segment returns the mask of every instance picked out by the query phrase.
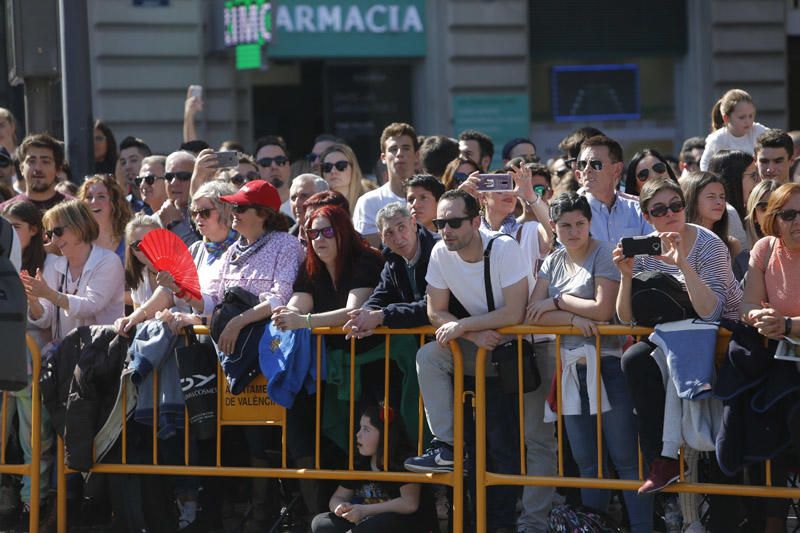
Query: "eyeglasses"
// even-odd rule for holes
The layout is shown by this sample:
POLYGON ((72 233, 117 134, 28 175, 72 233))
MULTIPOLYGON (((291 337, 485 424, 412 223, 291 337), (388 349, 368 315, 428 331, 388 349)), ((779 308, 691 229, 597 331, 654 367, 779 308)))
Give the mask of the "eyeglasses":
POLYGON ((756 209, 760 211, 765 211, 767 207, 768 203, 767 201, 760 201, 756 203, 756 209))
POLYGON ((94 136, 94 142, 102 142, 106 140, 106 137, 102 135, 96 135, 98 136, 94 136))
POLYGON ((685 206, 683 202, 678 200, 672 202, 668 205, 658 204, 648 211, 651 217, 659 218, 665 216, 669 210, 674 213, 678 213, 684 210, 685 206))
POLYGON ((785 209, 787 210, 782 210, 777 213, 778 217, 782 220, 786 222, 793 222, 800 214, 800 210, 792 209, 785 209))
POLYGON ((320 156, 320 154, 317 154, 312 152, 312 153, 307 154, 305 157, 306 161, 310 164, 313 164, 320 156))
POLYGON ((172 183, 176 178, 180 181, 189 181, 192 176, 192 172, 167 172, 164 177, 168 182, 172 183))
POLYGON ((9 167, 12 163, 13 162, 9 159, 0 159, 0 168, 5 168, 9 167))
POLYGON ((594 159, 592 160, 581 160, 577 161, 577 166, 578 170, 583 171, 589 166, 593 169, 600 172, 603 168, 603 162, 599 160, 594 159))
POLYGON ((64 233, 65 229, 65 227, 55 227, 53 228, 45 231, 46 237, 47 235, 48 240, 51 240, 54 234, 57 237, 62 237, 64 233))
POLYGON ((543 185, 536 185, 532 187, 534 188, 533 189, 536 194, 541 197, 542 196, 551 190, 552 190, 549 186, 543 185))
POLYGON ((200 209, 195 210, 195 209, 190 210, 190 214, 193 219, 198 216, 202 219, 208 219, 210 216, 212 211, 216 211, 216 208, 206 208, 200 209))
POLYGON ((435 219, 432 221, 437 230, 443 230, 448 224, 452 229, 456 229, 460 228, 463 222, 473 218, 469 216, 465 216, 463 217, 458 217, 446 219, 435 219))
POLYGON ((148 175, 144 176, 134 177, 135 186, 140 187, 143 180, 147 185, 153 185, 157 179, 166 179, 166 178, 153 175, 148 175))
POLYGON ((260 179, 260 175, 256 172, 251 171, 244 176, 241 174, 237 174, 229 178, 232 183, 238 186, 242 186, 245 182, 249 182, 258 179, 260 179))
POLYGON ((752 180, 756 183, 760 183, 761 179, 760 175, 757 170, 750 173, 743 174, 743 178, 748 178, 752 180))
POLYGON ((563 168, 556 171, 556 175, 560 178, 562 178, 572 169, 568 168, 563 168))
POLYGON ((321 235, 327 239, 332 239, 335 234, 334 228, 331 226, 322 228, 310 229, 306 229, 306 234, 310 241, 314 241, 321 235))
POLYGON ((345 160, 341 160, 334 163, 326 162, 321 165, 323 172, 327 173, 331 172, 335 167, 337 171, 342 172, 349 166, 349 162, 345 160))
POLYGON ((135 240, 128 244, 132 251, 141 251, 140 247, 142 240, 135 240))
POLYGON ((276 157, 265 157, 257 160, 257 163, 262 167, 266 168, 271 166, 274 162, 277 166, 281 167, 286 165, 289 161, 286 156, 278 156, 276 157))
POLYGON ((571 158, 567 159, 563 159, 566 166, 570 169, 574 169, 575 168, 575 164, 577 160, 576 158, 571 158))
POLYGON ((651 169, 655 174, 662 174, 666 172, 666 164, 659 162, 653 165, 650 169, 643 169, 636 174, 637 179, 643 182, 647 180, 650 174, 651 169))
POLYGON ((455 172, 453 175, 453 180, 457 186, 461 184, 468 178, 468 174, 464 172, 455 172))
POLYGON ((232 210, 237 214, 241 214, 245 213, 248 209, 254 208, 256 206, 248 205, 233 204, 232 206, 232 210))

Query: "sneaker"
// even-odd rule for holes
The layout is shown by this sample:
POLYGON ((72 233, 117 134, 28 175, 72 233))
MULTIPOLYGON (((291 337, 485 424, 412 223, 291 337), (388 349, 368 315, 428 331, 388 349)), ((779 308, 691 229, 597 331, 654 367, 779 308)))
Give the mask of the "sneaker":
POLYGON ((652 462, 649 474, 643 484, 638 490, 638 494, 647 494, 657 492, 662 490, 669 485, 676 482, 680 477, 679 460, 669 458, 659 457, 652 462))
POLYGON ((452 447, 447 444, 440 442, 435 442, 433 446, 429 448, 420 456, 410 458, 405 461, 404 465, 407 471, 426 473, 431 472, 453 472, 454 457, 452 447))

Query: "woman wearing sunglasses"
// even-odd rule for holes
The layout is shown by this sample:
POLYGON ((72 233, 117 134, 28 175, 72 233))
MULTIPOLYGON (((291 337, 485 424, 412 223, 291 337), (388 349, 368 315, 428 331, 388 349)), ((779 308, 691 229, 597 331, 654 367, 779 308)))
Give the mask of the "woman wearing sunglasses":
POLYGON ((660 153, 654 149, 646 148, 634 155, 627 166, 625 184, 625 192, 633 196, 638 196, 644 183, 648 180, 654 177, 668 177, 677 183, 677 179, 671 167, 660 153))
POLYGON ((59 340, 76 327, 86 325, 110 325, 124 314, 124 268, 115 253, 93 243, 99 235, 99 226, 85 202, 76 199, 61 203, 46 212, 42 220, 47 238, 60 252, 61 256, 49 255, 42 270, 37 271, 35 277, 23 271, 20 275, 29 298, 29 320, 38 327, 51 329, 52 339, 59 340))
POLYGON ((762 229, 766 216, 767 208, 771 193, 778 189, 781 184, 774 180, 768 179, 760 182, 754 187, 747 201, 744 221, 747 238, 748 248, 752 250, 756 242, 764 237, 765 235, 762 229))
MULTIPOLYGON (((763 335, 771 339, 780 339, 785 336, 800 336, 800 286, 797 282, 800 277, 800 184, 783 184, 771 194, 761 228, 767 236, 756 243, 751 252, 742 310, 743 319, 758 330, 763 335)), ((785 531, 787 503, 784 499, 768 499, 766 505, 767 522, 765 531, 785 531)), ((777 486, 785 486, 787 478, 787 459, 784 454, 772 460, 772 481, 777 486)), ((797 370, 794 364, 777 361, 779 365, 783 365, 784 372, 793 374, 797 383, 797 370)), ((783 403, 783 407, 790 413, 792 404, 783 403)), ((791 391, 773 391, 782 395, 791 391)))
MULTIPOLYGON (((621 244, 614 249, 613 258, 621 273, 621 282, 616 304, 617 313, 621 321, 631 324, 635 320, 631 308, 632 279, 635 274, 648 271, 658 271, 675 277, 687 291, 695 312, 704 321, 714 321, 724 318, 734 319, 738 318, 742 295, 732 271, 730 255, 727 246, 711 231, 702 226, 686 223, 686 200, 679 184, 668 177, 659 177, 646 181, 639 198, 640 206, 645 218, 654 228, 661 239, 662 256, 638 255, 634 258, 624 257, 621 244)), ((651 354, 657 346, 646 340, 635 344, 623 354, 622 365, 637 414, 641 447, 646 463, 650 465, 650 473, 639 491, 644 493, 658 490, 678 479, 678 443, 666 443, 662 439, 666 390, 659 365, 651 354)))
POLYGON ((121 263, 125 264, 125 242, 124 237, 125 227, 131 217, 131 210, 122 190, 114 177, 110 175, 97 175, 86 178, 78 193, 78 198, 86 203, 93 215, 99 227, 99 235, 96 241, 97 245, 115 252, 120 259, 121 263))
POLYGON ((458 188, 472 173, 482 171, 476 162, 465 156, 460 156, 448 164, 442 176, 442 181, 446 191, 458 188))
POLYGON ((330 189, 340 193, 347 199, 350 206, 355 206, 357 200, 364 192, 362 185, 363 176, 357 159, 353 151, 349 146, 341 144, 334 144, 323 151, 320 157, 320 169, 321 175, 328 183, 330 189))

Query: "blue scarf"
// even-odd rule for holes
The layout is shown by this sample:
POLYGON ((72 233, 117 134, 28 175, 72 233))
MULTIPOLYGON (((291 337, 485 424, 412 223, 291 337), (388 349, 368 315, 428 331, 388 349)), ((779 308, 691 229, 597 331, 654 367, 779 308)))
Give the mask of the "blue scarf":
POLYGON ((231 229, 223 242, 211 242, 204 239, 203 243, 206 249, 208 255, 207 260, 207 264, 213 263, 215 261, 238 239, 238 233, 231 229))
MULTIPOLYGON (((497 231, 504 234, 515 236, 517 230, 520 226, 513 214, 508 215, 502 222, 499 229, 497 231)), ((488 221, 485 217, 481 217, 481 226, 485 229, 494 232, 494 231, 488 221)))

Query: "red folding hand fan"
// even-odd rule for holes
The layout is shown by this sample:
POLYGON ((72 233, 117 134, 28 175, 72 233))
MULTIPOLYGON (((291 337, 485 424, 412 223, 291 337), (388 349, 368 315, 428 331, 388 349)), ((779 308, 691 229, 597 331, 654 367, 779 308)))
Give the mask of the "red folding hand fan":
POLYGON ((197 270, 187 246, 177 235, 166 229, 155 229, 146 234, 138 247, 151 262, 156 271, 166 271, 170 273, 181 290, 176 296, 183 297, 183 291, 195 299, 202 299, 197 270))

